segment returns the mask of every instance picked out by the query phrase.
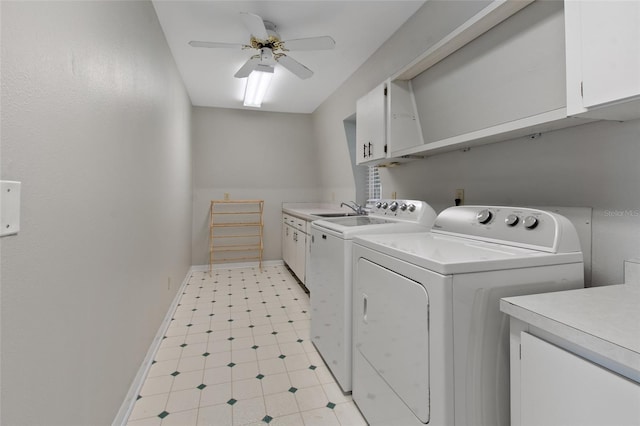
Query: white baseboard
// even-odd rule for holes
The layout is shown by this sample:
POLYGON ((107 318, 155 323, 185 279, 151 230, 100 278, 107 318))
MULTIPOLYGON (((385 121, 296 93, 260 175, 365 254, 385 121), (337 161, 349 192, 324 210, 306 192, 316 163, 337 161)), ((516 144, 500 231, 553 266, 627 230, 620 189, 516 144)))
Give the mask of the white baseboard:
POLYGON ((150 346, 143 362, 131 385, 126 397, 111 426, 125 426, 137 400, 150 368, 163 339, 169 326, 180 299, 193 272, 197 270, 192 266, 188 271, 162 322, 156 335, 150 346))
MULTIPOLYGON (((256 267, 260 264, 257 262, 245 262, 243 263, 221 263, 213 265, 212 269, 231 269, 251 267, 256 267)), ((272 261, 262 261, 263 268, 265 266, 277 266, 285 264, 282 260, 274 260, 272 261)), ((209 265, 195 265, 190 269, 195 272, 201 272, 209 270, 209 265)))

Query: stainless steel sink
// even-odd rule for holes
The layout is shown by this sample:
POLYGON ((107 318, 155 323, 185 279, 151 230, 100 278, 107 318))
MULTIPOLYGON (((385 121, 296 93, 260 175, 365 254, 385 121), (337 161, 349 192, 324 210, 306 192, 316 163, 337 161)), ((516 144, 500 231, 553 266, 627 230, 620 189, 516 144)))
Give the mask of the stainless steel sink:
POLYGON ((356 216, 360 216, 354 213, 344 212, 346 213, 324 213, 314 214, 315 216, 331 218, 332 217, 339 217, 356 216))

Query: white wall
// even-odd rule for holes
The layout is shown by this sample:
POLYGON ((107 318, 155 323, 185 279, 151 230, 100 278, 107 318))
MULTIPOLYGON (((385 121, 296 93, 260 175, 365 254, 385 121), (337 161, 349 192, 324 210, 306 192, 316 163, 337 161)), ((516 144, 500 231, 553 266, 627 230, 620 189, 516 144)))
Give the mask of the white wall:
MULTIPOLYGON (((545 134, 538 140, 523 139, 473 148, 470 152, 455 152, 438 155, 412 163, 381 171, 384 198, 397 191, 397 197, 423 199, 439 210, 453 204, 455 188, 465 188, 465 204, 487 204, 581 206, 593 207, 592 278, 594 285, 621 283, 622 279, 623 259, 640 256, 640 169, 637 165, 640 154, 640 120, 626 123, 599 122, 545 134)), ((482 2, 465 2, 429 1, 336 92, 313 113, 316 131, 324 199, 330 199, 333 192, 340 192, 345 199, 355 192, 342 121, 354 111, 356 100, 409 62, 483 6, 482 2)))
POLYGON ((192 265, 208 265, 208 228, 210 199, 224 199, 224 194, 228 193, 231 199, 261 199, 265 200, 264 213, 264 260, 281 260, 281 211, 283 202, 307 202, 317 201, 319 197, 318 167, 313 143, 314 137, 310 114, 297 114, 214 108, 194 107, 192 115, 194 184, 192 246, 192 265))
POLYGON ((190 265, 191 191, 190 104, 151 4, 147 2, 1 2, 2 52, 2 179, 22 181, 22 227, 19 235, 1 238, 2 284, 1 424, 10 425, 104 425, 112 423, 168 308, 190 265))

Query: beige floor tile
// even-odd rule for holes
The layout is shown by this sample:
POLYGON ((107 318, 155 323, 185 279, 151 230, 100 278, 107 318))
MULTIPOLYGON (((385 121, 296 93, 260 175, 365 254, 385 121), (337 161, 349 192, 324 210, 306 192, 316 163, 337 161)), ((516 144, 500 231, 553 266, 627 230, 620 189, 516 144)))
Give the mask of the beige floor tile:
POLYGON ((201 406, 198 413, 197 426, 232 426, 233 423, 232 418, 232 406, 226 403, 210 406, 201 406))
POLYGON ((259 374, 259 370, 257 361, 252 362, 248 362, 242 363, 237 364, 232 367, 232 381, 254 378, 259 374))
POLYGON ((220 383, 231 382, 231 369, 225 365, 220 367, 216 367, 204 370, 203 377, 203 383, 207 385, 219 384, 220 383))
POLYGON ((267 375, 261 380, 264 395, 288 391, 292 387, 291 382, 287 373, 281 373, 279 374, 267 375))
POLYGON ((232 406, 233 414, 233 425, 236 426, 245 425, 254 422, 258 422, 266 416, 266 410, 264 400, 262 396, 256 398, 238 401, 232 406))
POLYGON ((302 416, 298 413, 292 414, 274 418, 269 424, 269 426, 299 426, 304 424, 302 416))
POLYGON ((181 390, 194 389, 203 383, 203 370, 195 370, 197 371, 184 372, 180 372, 180 374, 177 374, 173 380, 173 384, 171 388, 171 392, 173 392, 181 390))
POLYGON ((289 371, 289 375, 292 385, 293 386, 299 389, 320 385, 318 378, 314 370, 306 369, 305 370, 289 371))
POLYGON ((149 377, 146 379, 141 389, 140 394, 142 397, 147 396, 161 394, 170 392, 174 379, 174 377, 170 375, 164 375, 166 376, 149 377))
POLYGON ((294 393, 288 391, 284 392, 281 392, 264 396, 267 414, 273 418, 281 417, 287 415, 300 412, 298 406, 294 393))
POLYGON ((201 391, 200 406, 206 406, 217 405, 221 404, 226 403, 232 398, 232 386, 230 382, 211 385, 209 385, 201 391))
POLYGON ((325 407, 313 410, 301 412, 305 426, 341 426, 339 421, 335 414, 331 409, 325 407))
POLYGON ((324 407, 330 402, 327 397, 322 387, 323 386, 315 386, 296 390, 295 394, 296 400, 301 411, 306 411, 318 408, 324 407))
POLYGON ((184 411, 176 412, 172 412, 163 419, 162 420, 162 426, 177 426, 194 425, 197 423, 198 413, 198 409, 193 409, 184 411))
POLYGON ((232 397, 237 400, 241 400, 250 399, 262 396, 262 390, 261 381, 257 378, 251 378, 232 382, 232 397))
POLYGON ((284 266, 272 266, 259 273, 257 268, 215 269, 212 277, 206 272, 194 272, 186 288, 165 338, 161 342, 153 364, 130 416, 128 426, 206 425, 225 426, 237 425, 250 426, 268 425, 323 426, 360 426, 366 424, 350 397, 343 394, 312 344, 310 337, 309 298, 284 266))
POLYGON ((354 403, 350 402, 338 404, 334 407, 334 412, 336 415, 342 426, 367 426, 366 422, 354 403))
POLYGON ((139 420, 144 418, 155 417, 164 411, 166 406, 169 395, 169 393, 165 394, 162 394, 143 397, 137 400, 130 416, 128 420, 139 420))
POLYGON ((200 402, 201 393, 200 389, 195 388, 195 389, 172 391, 169 395, 165 410, 170 413, 181 411, 189 410, 197 408, 200 402))

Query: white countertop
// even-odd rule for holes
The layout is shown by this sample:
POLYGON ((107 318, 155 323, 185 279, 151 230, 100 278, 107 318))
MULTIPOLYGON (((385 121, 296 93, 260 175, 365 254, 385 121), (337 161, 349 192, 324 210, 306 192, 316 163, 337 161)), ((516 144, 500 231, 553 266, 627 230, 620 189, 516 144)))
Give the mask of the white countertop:
POLYGON ((640 373, 640 285, 622 284, 541 294, 505 298, 500 301, 500 310, 511 316, 610 359, 640 373))
POLYGON ((308 221, 323 219, 324 218, 316 215, 318 214, 343 213, 354 213, 351 209, 344 207, 340 207, 340 204, 330 203, 282 203, 282 209, 283 213, 286 213, 308 221))

